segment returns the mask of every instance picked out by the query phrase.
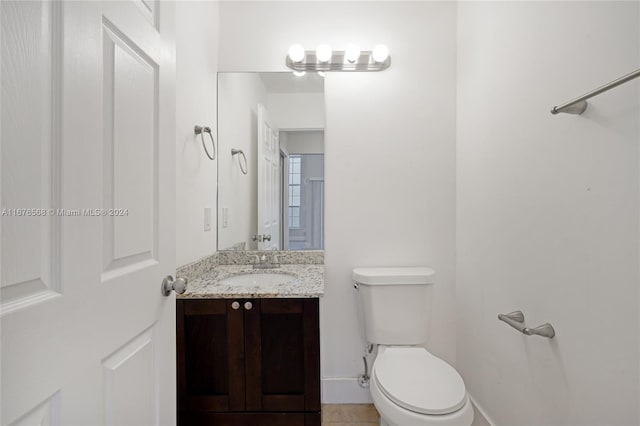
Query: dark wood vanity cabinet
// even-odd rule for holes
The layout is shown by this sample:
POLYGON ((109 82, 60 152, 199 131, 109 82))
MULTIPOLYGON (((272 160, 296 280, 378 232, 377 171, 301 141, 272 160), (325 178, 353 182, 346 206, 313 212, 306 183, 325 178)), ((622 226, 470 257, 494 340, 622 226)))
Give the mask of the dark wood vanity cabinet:
POLYGON ((178 299, 177 305, 178 426, 217 425, 276 426, 320 425, 320 372, 318 299, 178 299))

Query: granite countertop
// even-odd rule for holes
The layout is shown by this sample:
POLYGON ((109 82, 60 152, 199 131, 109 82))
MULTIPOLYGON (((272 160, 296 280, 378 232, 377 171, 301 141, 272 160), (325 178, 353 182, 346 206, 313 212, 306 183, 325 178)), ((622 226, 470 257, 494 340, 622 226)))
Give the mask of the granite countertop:
POLYGON ((313 298, 322 296, 324 292, 324 264, 281 264, 278 268, 254 269, 252 265, 219 265, 188 282, 187 291, 177 297, 183 299, 216 298, 313 298), (220 284, 220 280, 233 276, 245 274, 262 274, 260 273, 281 274, 288 274, 296 276, 292 281, 281 284, 258 285, 244 285, 220 284))

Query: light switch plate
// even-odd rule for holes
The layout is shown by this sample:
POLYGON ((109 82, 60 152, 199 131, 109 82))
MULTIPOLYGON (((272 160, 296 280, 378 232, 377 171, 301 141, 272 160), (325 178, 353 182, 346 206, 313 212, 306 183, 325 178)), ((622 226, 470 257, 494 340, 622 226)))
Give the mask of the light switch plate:
POLYGON ((228 216, 229 208, 227 207, 223 207, 222 210, 222 226, 223 228, 227 228, 228 226, 228 216))
POLYGON ((204 231, 211 231, 212 212, 212 208, 208 207, 210 208, 205 207, 204 210, 204 231))

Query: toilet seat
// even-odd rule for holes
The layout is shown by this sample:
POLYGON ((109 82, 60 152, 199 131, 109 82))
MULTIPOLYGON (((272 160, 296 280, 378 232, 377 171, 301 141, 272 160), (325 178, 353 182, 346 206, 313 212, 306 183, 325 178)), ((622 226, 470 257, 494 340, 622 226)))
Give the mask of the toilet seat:
POLYGON ((456 370, 447 363, 429 353, 426 349, 419 347, 389 347, 377 356, 375 363, 375 373, 374 378, 382 393, 397 405, 413 412, 430 415, 441 415, 455 412, 463 407, 467 400, 466 390, 463 380, 456 370))

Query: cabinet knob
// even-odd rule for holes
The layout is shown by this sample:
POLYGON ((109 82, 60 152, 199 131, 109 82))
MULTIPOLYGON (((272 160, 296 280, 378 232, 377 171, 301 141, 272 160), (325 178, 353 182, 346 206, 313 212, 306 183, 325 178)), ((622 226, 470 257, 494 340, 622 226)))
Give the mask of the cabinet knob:
POLYGON ((240 308, 240 303, 238 301, 234 301, 231 305, 232 309, 236 310, 240 308))
POLYGON ((246 310, 251 310, 253 306, 251 302, 245 302, 244 306, 246 310))

